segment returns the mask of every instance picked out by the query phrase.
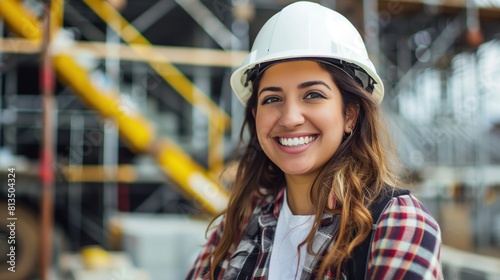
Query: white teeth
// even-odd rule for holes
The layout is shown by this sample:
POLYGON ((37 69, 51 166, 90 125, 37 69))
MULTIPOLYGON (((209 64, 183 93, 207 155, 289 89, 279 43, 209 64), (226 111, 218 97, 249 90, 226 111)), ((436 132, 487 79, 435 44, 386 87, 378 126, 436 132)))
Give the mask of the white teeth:
POLYGON ((278 139, 282 146, 295 147, 305 145, 309 143, 315 139, 317 137, 315 136, 307 136, 305 137, 285 138, 278 138, 278 139))

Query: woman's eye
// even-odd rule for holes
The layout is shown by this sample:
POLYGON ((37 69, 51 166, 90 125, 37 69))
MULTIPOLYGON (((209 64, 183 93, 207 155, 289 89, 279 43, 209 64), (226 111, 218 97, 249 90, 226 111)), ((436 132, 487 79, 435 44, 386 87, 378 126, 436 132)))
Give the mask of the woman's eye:
POLYGON ((268 104, 280 101, 280 98, 271 96, 272 97, 269 97, 265 98, 262 102, 262 104, 268 104))
POLYGON ((310 99, 325 98, 323 94, 321 92, 315 91, 311 91, 313 92, 308 92, 306 96, 305 95, 304 99, 310 99))

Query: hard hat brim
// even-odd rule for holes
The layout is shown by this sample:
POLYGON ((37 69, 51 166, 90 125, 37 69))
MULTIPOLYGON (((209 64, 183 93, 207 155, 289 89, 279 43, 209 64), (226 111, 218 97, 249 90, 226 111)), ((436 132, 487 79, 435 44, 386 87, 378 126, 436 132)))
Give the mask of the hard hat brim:
POLYGON ((247 61, 251 60, 252 54, 249 54, 242 66, 233 72, 230 79, 230 83, 233 90, 237 97, 243 105, 246 105, 252 93, 252 86, 251 81, 246 87, 245 85, 247 81, 246 72, 247 70, 252 68, 259 64, 276 61, 277 63, 288 60, 295 59, 313 60, 322 59, 337 59, 358 65, 360 67, 376 82, 372 94, 377 103, 380 104, 384 95, 384 86, 382 81, 378 74, 371 70, 371 67, 364 65, 358 61, 350 60, 343 57, 336 57, 319 53, 311 53, 305 56, 304 52, 296 53, 289 52, 285 54, 275 53, 267 57, 262 57, 257 61, 248 63, 247 61))

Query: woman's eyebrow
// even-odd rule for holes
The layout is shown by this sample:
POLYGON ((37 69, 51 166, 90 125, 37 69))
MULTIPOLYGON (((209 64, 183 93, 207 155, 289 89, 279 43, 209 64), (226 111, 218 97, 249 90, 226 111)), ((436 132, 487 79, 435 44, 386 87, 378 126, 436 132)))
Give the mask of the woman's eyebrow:
MULTIPOLYGON (((299 89, 302 89, 317 85, 322 85, 326 87, 331 90, 331 88, 324 82, 319 80, 315 80, 313 81, 307 81, 300 84, 298 86, 299 89)), ((259 95, 263 92, 266 91, 279 92, 284 90, 280 87, 272 86, 268 86, 270 87, 265 87, 261 89, 258 95, 259 95)))
POLYGON ((258 95, 259 95, 263 92, 265 91, 269 91, 278 92, 283 91, 282 88, 273 86, 269 86, 271 87, 265 87, 261 89, 258 95))
POLYGON ((322 85, 326 87, 331 90, 331 88, 324 82, 319 80, 316 80, 312 81, 307 81, 300 84, 298 86, 299 89, 303 89, 309 87, 317 85, 322 85))

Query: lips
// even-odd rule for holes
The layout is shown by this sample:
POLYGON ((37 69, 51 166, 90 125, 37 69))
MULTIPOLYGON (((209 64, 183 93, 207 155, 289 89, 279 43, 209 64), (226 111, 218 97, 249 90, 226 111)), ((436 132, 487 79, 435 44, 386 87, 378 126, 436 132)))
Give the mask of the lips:
POLYGON ((275 138, 277 142, 283 146, 288 147, 298 147, 306 145, 311 142, 315 140, 317 137, 317 135, 307 135, 309 136, 291 137, 277 137, 275 138))

